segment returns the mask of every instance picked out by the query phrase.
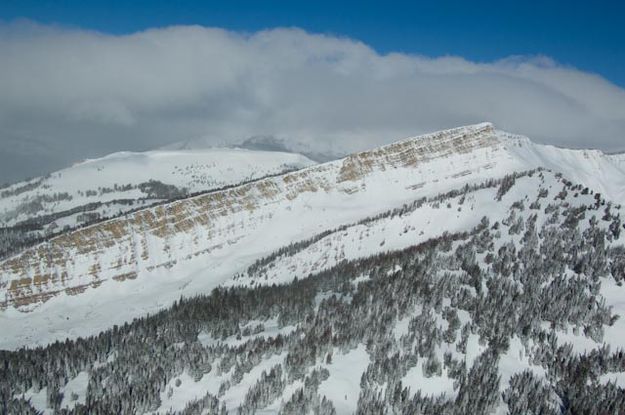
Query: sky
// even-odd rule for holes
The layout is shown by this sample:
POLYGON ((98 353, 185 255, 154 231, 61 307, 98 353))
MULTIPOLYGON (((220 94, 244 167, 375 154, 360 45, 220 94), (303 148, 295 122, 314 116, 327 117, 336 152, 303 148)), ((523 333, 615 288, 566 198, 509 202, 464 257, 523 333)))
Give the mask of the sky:
POLYGON ((141 151, 184 140, 223 145, 258 135, 273 136, 329 151, 355 151, 433 130, 492 120, 498 128, 530 136, 533 140, 568 147, 598 148, 608 151, 625 150, 625 6, 618 2, 505 2, 367 2, 127 1, 123 2, 2 0, 0 8, 0 184, 55 170, 84 159, 122 150, 141 151))

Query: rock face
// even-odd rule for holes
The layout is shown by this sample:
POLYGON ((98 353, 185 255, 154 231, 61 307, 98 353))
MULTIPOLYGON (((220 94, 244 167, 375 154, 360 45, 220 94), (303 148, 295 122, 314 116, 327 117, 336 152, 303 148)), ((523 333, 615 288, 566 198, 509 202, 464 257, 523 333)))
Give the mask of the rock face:
MULTIPOLYGON (((39 303, 61 293, 77 295, 89 287, 97 287, 105 280, 112 279, 121 282, 161 268, 170 268, 182 261, 205 254, 226 244, 232 245, 270 219, 275 221, 278 207, 306 195, 319 199, 324 194, 339 194, 355 200, 370 192, 370 199, 378 189, 367 189, 367 176, 395 176, 400 170, 404 183, 386 183, 396 191, 405 192, 407 187, 419 187, 420 177, 418 170, 434 160, 455 159, 448 167, 448 173, 463 175, 462 160, 475 151, 498 147, 499 143, 491 123, 459 128, 402 141, 373 150, 355 154, 344 159, 257 181, 232 188, 185 199, 142 210, 65 234, 26 250, 0 263, 0 307, 23 307, 39 303)), ((481 157, 481 165, 472 166, 474 170, 487 166, 489 157, 481 157)))

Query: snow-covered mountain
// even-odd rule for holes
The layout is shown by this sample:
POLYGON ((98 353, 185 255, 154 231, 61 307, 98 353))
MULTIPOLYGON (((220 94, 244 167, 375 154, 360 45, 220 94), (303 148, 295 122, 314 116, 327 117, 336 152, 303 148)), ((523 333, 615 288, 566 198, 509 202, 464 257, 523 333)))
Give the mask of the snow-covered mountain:
MULTIPOLYGON (((369 214, 374 214, 410 200, 417 195, 437 192, 446 186, 460 185, 477 178, 492 177, 492 169, 501 169, 496 175, 505 174, 504 165, 495 162, 505 157, 506 150, 499 145, 491 125, 486 124, 436 134, 415 140, 407 140, 368 152, 360 153, 336 162, 327 163, 287 174, 138 211, 63 234, 0 262, 2 306, 35 305, 54 296, 72 296, 94 286, 99 286, 106 281, 115 292, 120 280, 146 281, 156 277, 151 274, 186 275, 216 263, 216 257, 238 262, 242 256, 249 258, 268 253, 283 245, 369 214)), ((158 292, 163 290, 151 282, 150 287, 158 292)), ((149 294, 152 299, 160 302, 157 295, 149 294)), ((226 277, 237 270, 227 269, 226 277)), ((212 288, 213 278, 206 281, 212 288)))
MULTIPOLYGON (((565 378, 577 365, 569 353, 605 353, 625 346, 625 312, 625 253, 620 206, 625 200, 625 168, 621 157, 592 150, 569 150, 532 143, 528 138, 498 131, 489 122, 411 138, 333 161, 142 209, 67 232, 0 261, 0 349, 92 335, 150 313, 163 312, 74 345, 98 352, 68 368, 68 381, 19 382, 22 395, 42 411, 56 402, 59 408, 86 404, 85 377, 90 381, 90 395, 108 403, 109 393, 101 389, 101 379, 117 378, 121 394, 143 374, 118 379, 116 365, 126 363, 129 373, 145 370, 134 363, 147 343, 160 366, 159 379, 133 386, 145 396, 131 412, 183 411, 189 403, 207 409, 217 401, 233 413, 239 406, 268 413, 306 413, 314 407, 321 413, 463 413, 471 412, 554 413, 576 399, 583 405, 585 394, 565 378), (177 301, 181 298, 210 293, 215 287, 231 287, 205 298, 177 301), (50 395, 52 390, 78 396, 72 401, 50 395)), ((605 384, 624 380, 620 357, 601 357, 612 364, 585 372, 597 395, 596 404, 625 398, 605 384)))
MULTIPOLYGON (((58 329, 46 317, 45 324, 52 336, 42 336, 33 316, 40 314, 50 315, 49 310, 73 310, 86 306, 89 311, 71 314, 90 316, 91 325, 71 323, 73 333, 83 335, 101 327, 94 323, 94 313, 101 313, 107 325, 111 323, 105 310, 115 303, 118 323, 167 305, 180 295, 206 291, 226 281, 258 258, 292 242, 305 239, 319 233, 411 202, 417 198, 434 195, 469 184, 539 167, 551 168, 603 194, 610 200, 622 203, 625 175, 623 169, 610 158, 595 151, 575 151, 537 145, 525 138, 496 131, 491 124, 485 123, 407 139, 373 150, 354 154, 340 160, 141 210, 62 234, 0 262, 0 305, 6 309, 30 310, 31 332, 21 330, 24 313, 11 311, 14 318, 7 319, 6 326, 13 326, 19 331, 5 339, 13 345, 62 337, 68 334, 64 327, 58 329)), ((60 316, 59 325, 67 327, 65 312, 52 313, 60 316)), ((473 214, 463 226, 472 226, 478 218, 473 214)), ((193 175, 177 183, 192 183, 193 175)), ((301 156, 290 160, 305 163, 301 156)), ((283 159, 274 166, 282 169, 283 159)), ((449 230, 442 226, 439 233, 449 230)))
POLYGON ((98 159, 88 160, 50 175, 11 185, 0 190, 0 223, 4 226, 0 231, 0 257, 22 246, 28 246, 44 237, 60 233, 163 201, 182 198, 195 193, 204 192, 312 165, 312 161, 299 154, 281 152, 251 151, 239 149, 213 148, 213 149, 178 151, 120 152, 98 159))
POLYGON ((625 203, 625 154, 606 154, 598 150, 578 150, 568 149, 547 145, 539 145, 531 142, 530 138, 501 132, 497 132, 502 140, 511 144, 510 150, 513 155, 527 165, 540 166, 561 173, 570 180, 590 187, 606 195, 608 199, 620 203, 625 203))

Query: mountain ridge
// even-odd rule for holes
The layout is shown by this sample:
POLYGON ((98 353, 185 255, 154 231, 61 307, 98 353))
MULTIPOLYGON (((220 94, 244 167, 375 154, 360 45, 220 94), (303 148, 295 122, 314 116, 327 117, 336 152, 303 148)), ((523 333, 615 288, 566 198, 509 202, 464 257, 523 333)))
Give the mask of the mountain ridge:
MULTIPOLYGON (((30 272, 21 272, 22 277, 11 279, 10 285, 5 281, 0 282, 0 289, 5 289, 5 300, 0 306, 5 307, 11 304, 23 305, 26 298, 36 301, 45 300, 51 292, 42 292, 41 287, 60 280, 63 284, 66 279, 75 278, 77 273, 66 270, 71 253, 84 254, 103 248, 118 249, 113 242, 104 242, 130 235, 132 231, 128 227, 141 227, 148 226, 156 237, 165 238, 168 234, 166 228, 168 222, 173 221, 177 231, 189 231, 192 225, 188 218, 192 217, 198 201, 215 215, 227 215, 223 200, 234 200, 230 214, 243 209, 252 210, 255 206, 255 197, 249 194, 257 191, 262 199, 272 199, 279 190, 278 178, 271 178, 213 194, 197 196, 144 210, 140 210, 129 215, 127 219, 119 218, 103 222, 57 237, 39 246, 0 262, 0 269, 4 276, 20 274, 20 269, 29 268, 30 272), (55 273, 48 272, 40 273, 42 263, 56 269, 55 273), (192 210, 183 212, 185 206, 192 210), (108 240, 101 232, 108 235, 108 240)), ((465 138, 476 139, 477 149, 485 144, 484 140, 493 144, 492 138, 484 137, 483 133, 492 129, 491 125, 478 125, 474 130, 462 128, 425 136, 418 141, 419 147, 428 146, 428 153, 407 151, 418 142, 414 140, 404 140, 372 151, 357 153, 337 162, 332 162, 287 174, 282 177, 286 199, 292 200, 301 192, 323 190, 327 192, 331 186, 324 176, 325 170, 335 170, 337 184, 356 181, 376 169, 384 169, 391 166, 412 166, 424 157, 431 156, 434 151, 449 151, 446 147, 441 148, 426 140, 437 140, 444 135, 451 138, 443 144, 464 148, 461 144, 465 138), (389 156, 383 162, 375 165, 374 161, 385 154, 389 156)), ((96 276, 101 266, 93 262, 90 269, 81 271, 84 279, 89 275, 96 280, 65 287, 69 295, 89 287, 98 286, 99 280, 96 276)), ((112 266, 124 270, 111 278, 120 280, 136 277, 137 270, 120 262, 112 266)), ((200 224, 207 225, 210 219, 207 215, 199 215, 200 224)), ((134 265, 138 258, 125 256, 124 260, 134 265)), ((167 266, 170 260, 149 266, 167 266)), ((144 249, 140 255, 146 260, 148 255, 144 249)), ((137 248, 129 248, 127 252, 136 252, 137 248)), ((350 188, 342 191, 358 191, 350 188)))
MULTIPOLYGON (((142 210, 66 234, 0 262, 0 297, 4 311, 18 322, 23 319, 23 313, 13 308, 37 314, 72 306, 85 307, 77 297, 85 296, 95 304, 104 300, 95 298, 93 292, 110 301, 117 299, 139 299, 145 310, 168 304, 172 297, 154 289, 185 293, 193 287, 202 292, 221 284, 262 256, 288 244, 412 201, 417 198, 436 194, 473 183, 539 167, 546 160, 555 165, 558 154, 549 151, 542 161, 535 156, 544 148, 527 139, 497 131, 489 122, 405 139, 376 149, 354 154, 341 159, 209 194, 197 196, 142 210), (147 299, 141 292, 151 292, 155 297, 147 299), (214 270, 208 277, 206 269, 214 270)), ((120 315, 131 317, 139 314, 119 304, 120 315)), ((579 160, 586 160, 583 153, 573 152, 579 160)))

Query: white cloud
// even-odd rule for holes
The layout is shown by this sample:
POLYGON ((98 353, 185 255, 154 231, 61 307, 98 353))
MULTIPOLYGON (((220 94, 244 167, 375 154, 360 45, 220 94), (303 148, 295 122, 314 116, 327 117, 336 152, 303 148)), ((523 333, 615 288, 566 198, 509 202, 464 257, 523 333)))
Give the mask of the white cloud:
POLYGON ((574 147, 596 147, 611 151, 625 148, 625 91, 598 76, 561 66, 546 57, 514 57, 491 63, 474 63, 459 57, 433 58, 395 53, 380 55, 364 44, 350 39, 307 33, 297 29, 278 29, 246 34, 201 27, 172 27, 119 36, 21 22, 0 26, 0 182, 68 164, 77 160, 119 150, 138 150, 157 147, 175 141, 200 138, 217 143, 236 142, 253 135, 274 135, 307 142, 313 147, 357 150, 428 131, 487 120, 503 129, 528 135, 539 141, 574 147))

